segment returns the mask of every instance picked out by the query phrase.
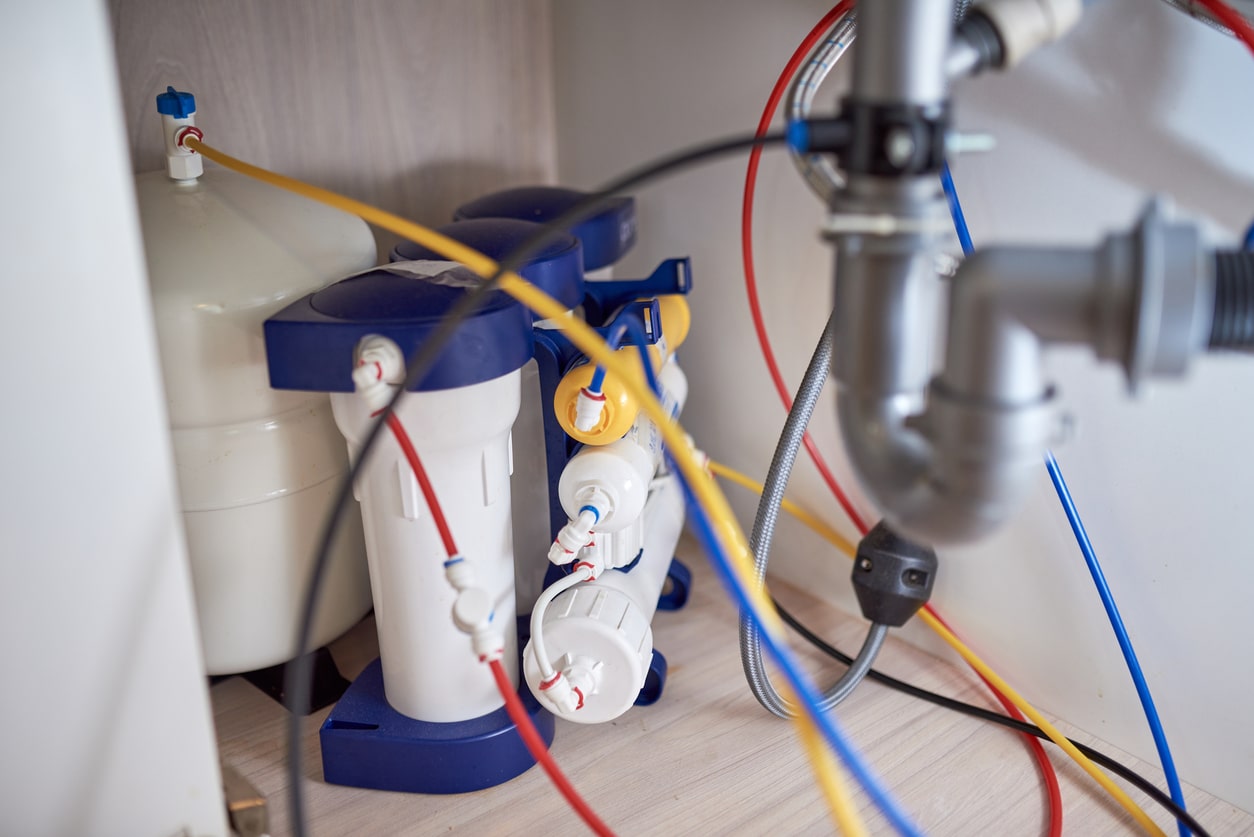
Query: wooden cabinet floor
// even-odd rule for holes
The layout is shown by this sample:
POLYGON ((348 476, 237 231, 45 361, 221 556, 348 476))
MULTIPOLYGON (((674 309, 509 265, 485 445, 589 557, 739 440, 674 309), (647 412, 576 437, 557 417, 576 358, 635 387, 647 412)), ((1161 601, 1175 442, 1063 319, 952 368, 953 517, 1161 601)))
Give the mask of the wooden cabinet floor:
MULTIPOLYGON (((663 699, 651 707, 634 707, 612 724, 586 726, 559 721, 552 752, 577 788, 619 835, 738 834, 827 834, 835 830, 791 725, 765 713, 749 692, 741 671, 737 643, 737 614, 703 560, 694 554, 688 562, 695 577, 688 607, 654 617, 655 643, 670 663, 663 699)), ((1018 735, 865 682, 837 711, 838 721, 928 835, 1044 835, 1045 801, 1036 764, 1018 735)), ((575 835, 588 833, 538 767, 499 787, 459 796, 410 795, 327 785, 322 779, 317 730, 329 709, 306 718, 304 741, 307 812, 314 835, 540 834, 575 835)), ((284 756, 285 711, 241 678, 216 684, 212 695, 222 759, 242 771, 269 800, 272 835, 289 834, 284 756)), ((1137 834, 1130 818, 1056 748, 1046 745, 1058 772, 1064 803, 1065 835, 1137 834)), ((890 637, 875 667, 917 685, 990 708, 995 705, 971 673, 890 637)), ((777 585, 772 592, 799 618, 842 649, 857 650, 864 624, 789 586, 777 585)), ((1189 808, 1213 835, 1254 834, 1254 817, 1186 785, 1189 808)), ((378 654, 373 621, 369 618, 331 647, 344 676, 353 677, 378 654)), ((1071 735, 1112 755, 1165 788, 1160 770, 1062 726, 1071 735)), ((824 684, 839 676, 839 669, 798 640, 794 646, 824 684)), ((890 833, 887 823, 861 794, 858 803, 873 834, 890 833)), ((1174 820, 1137 791, 1129 790, 1167 832, 1175 834, 1174 820)))

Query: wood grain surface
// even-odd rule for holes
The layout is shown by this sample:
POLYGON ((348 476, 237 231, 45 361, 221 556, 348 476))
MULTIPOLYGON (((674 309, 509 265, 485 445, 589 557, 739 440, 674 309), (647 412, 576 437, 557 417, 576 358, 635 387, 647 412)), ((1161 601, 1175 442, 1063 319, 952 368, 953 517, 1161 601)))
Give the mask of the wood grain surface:
MULTIPOLYGON (((615 722, 594 727, 559 721, 552 753, 583 795, 619 835, 732 834, 826 834, 834 829, 790 725, 767 714, 750 695, 741 672, 736 641, 737 615, 695 549, 684 544, 695 577, 692 599, 684 610, 654 617, 655 644, 669 660, 670 675, 663 698, 652 707, 634 707, 615 722)), ((1035 763, 1015 733, 934 707, 868 681, 837 710, 838 720, 928 835, 1044 835, 1044 800, 1035 763)), ((322 710, 305 721, 305 781, 313 834, 425 835, 450 831, 479 835, 535 834, 574 835, 588 833, 537 768, 497 788, 458 796, 418 796, 334 786, 323 783, 316 730, 329 710, 322 710)), ((241 679, 215 685, 212 695, 223 760, 243 771, 269 800, 273 834, 288 834, 283 709, 241 679)), ((1048 747, 1059 773, 1065 808, 1065 835, 1135 834, 1131 820, 1056 748, 1048 747)), ((972 674, 889 637, 876 667, 923 687, 993 708, 972 674)), ((845 650, 857 649, 864 625, 797 590, 782 585, 774 592, 798 617, 845 650)), ((1190 809, 1214 835, 1254 834, 1254 818, 1197 790, 1186 789, 1190 809)), ((344 675, 353 677, 378 653, 372 620, 368 619, 332 647, 344 675)), ((1161 770, 1068 730, 1078 740, 1097 746, 1163 786, 1161 770)), ((808 648, 800 652, 818 678, 827 683, 840 673, 808 648)), ((890 833, 886 821, 859 795, 860 808, 874 834, 890 833)), ((1172 820, 1157 807, 1147 807, 1157 822, 1174 835, 1172 820)))
MULTIPOLYGON (((163 167, 162 136, 153 98, 168 85, 194 93, 206 141, 236 156, 379 205, 425 224, 445 224, 458 204, 503 186, 552 182, 555 175, 555 137, 549 4, 542 0, 115 0, 110 1, 133 165, 137 173, 163 167)), ((375 231, 383 254, 396 242, 392 235, 375 231)))

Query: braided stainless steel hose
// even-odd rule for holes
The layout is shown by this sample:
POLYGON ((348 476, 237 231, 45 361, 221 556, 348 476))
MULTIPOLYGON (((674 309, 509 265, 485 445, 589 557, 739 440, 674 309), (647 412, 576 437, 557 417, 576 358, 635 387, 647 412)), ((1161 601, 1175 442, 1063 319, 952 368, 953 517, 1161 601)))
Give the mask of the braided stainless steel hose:
MULTIPOLYGON (((796 398, 785 422, 763 490, 750 539, 750 547, 754 557, 754 584, 764 585, 773 534, 789 477, 809 421, 822 390, 830 368, 835 327, 835 314, 828 322, 807 368, 796 398)), ((765 668, 758 629, 744 613, 740 621, 740 652, 746 679, 755 697, 767 710, 780 717, 787 718, 797 715, 796 707, 785 700, 774 687, 765 668)), ((888 626, 873 624, 854 662, 842 677, 824 693, 819 706, 825 711, 830 710, 850 694, 870 669, 888 631, 888 626)))
MULTIPOLYGON (((809 118, 816 93, 828 75, 856 37, 856 12, 851 12, 839 20, 830 34, 795 78, 789 89, 785 109, 786 117, 790 121, 809 118)), ((837 189, 843 186, 844 180, 828 156, 817 154, 804 154, 790 148, 790 155, 799 172, 810 187, 827 205, 837 189)))

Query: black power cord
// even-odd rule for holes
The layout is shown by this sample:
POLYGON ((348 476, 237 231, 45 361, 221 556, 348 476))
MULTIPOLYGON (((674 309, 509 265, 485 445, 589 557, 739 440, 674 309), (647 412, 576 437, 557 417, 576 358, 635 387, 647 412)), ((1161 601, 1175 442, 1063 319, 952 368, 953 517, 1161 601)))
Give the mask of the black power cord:
MULTIPOLYGON (((950 710, 996 724, 1053 743, 1043 731, 1034 725, 1014 719, 1003 714, 938 694, 907 683, 871 668, 866 677, 900 692, 950 710)), ((1145 793, 1200 837, 1210 837, 1209 833, 1190 814, 1150 781, 1114 759, 1084 744, 1068 739, 1085 756, 1115 773, 1145 793)), ((773 597, 772 602, 783 621, 816 648, 847 666, 853 663, 853 659, 822 639, 783 608, 773 597)))
POLYGON ((408 363, 406 379, 368 432, 347 476, 340 481, 330 513, 324 521, 303 601, 295 646, 296 656, 287 669, 286 695, 289 713, 287 736, 287 765, 291 826, 296 837, 307 835, 302 777, 301 719, 309 703, 312 684, 312 655, 308 653, 315 610, 329 560, 330 548, 348 503, 354 484, 374 448, 385 422, 406 392, 419 386, 462 321, 473 314, 498 287, 505 272, 515 271, 551 241, 596 212, 617 193, 640 186, 709 160, 757 146, 783 144, 786 135, 779 131, 759 137, 737 136, 692 147, 639 167, 606 184, 545 225, 498 263, 497 272, 456 303, 408 363))

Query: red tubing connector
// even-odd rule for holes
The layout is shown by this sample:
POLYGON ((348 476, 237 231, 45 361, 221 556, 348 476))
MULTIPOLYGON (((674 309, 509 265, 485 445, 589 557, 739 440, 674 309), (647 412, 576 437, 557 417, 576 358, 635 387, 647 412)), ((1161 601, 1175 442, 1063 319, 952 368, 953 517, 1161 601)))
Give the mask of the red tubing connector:
POLYGON ((203 140, 203 131, 197 127, 189 125, 183 127, 176 132, 175 137, 175 143, 180 148, 186 150, 190 153, 198 153, 184 145, 186 138, 190 136, 198 140, 203 140))

